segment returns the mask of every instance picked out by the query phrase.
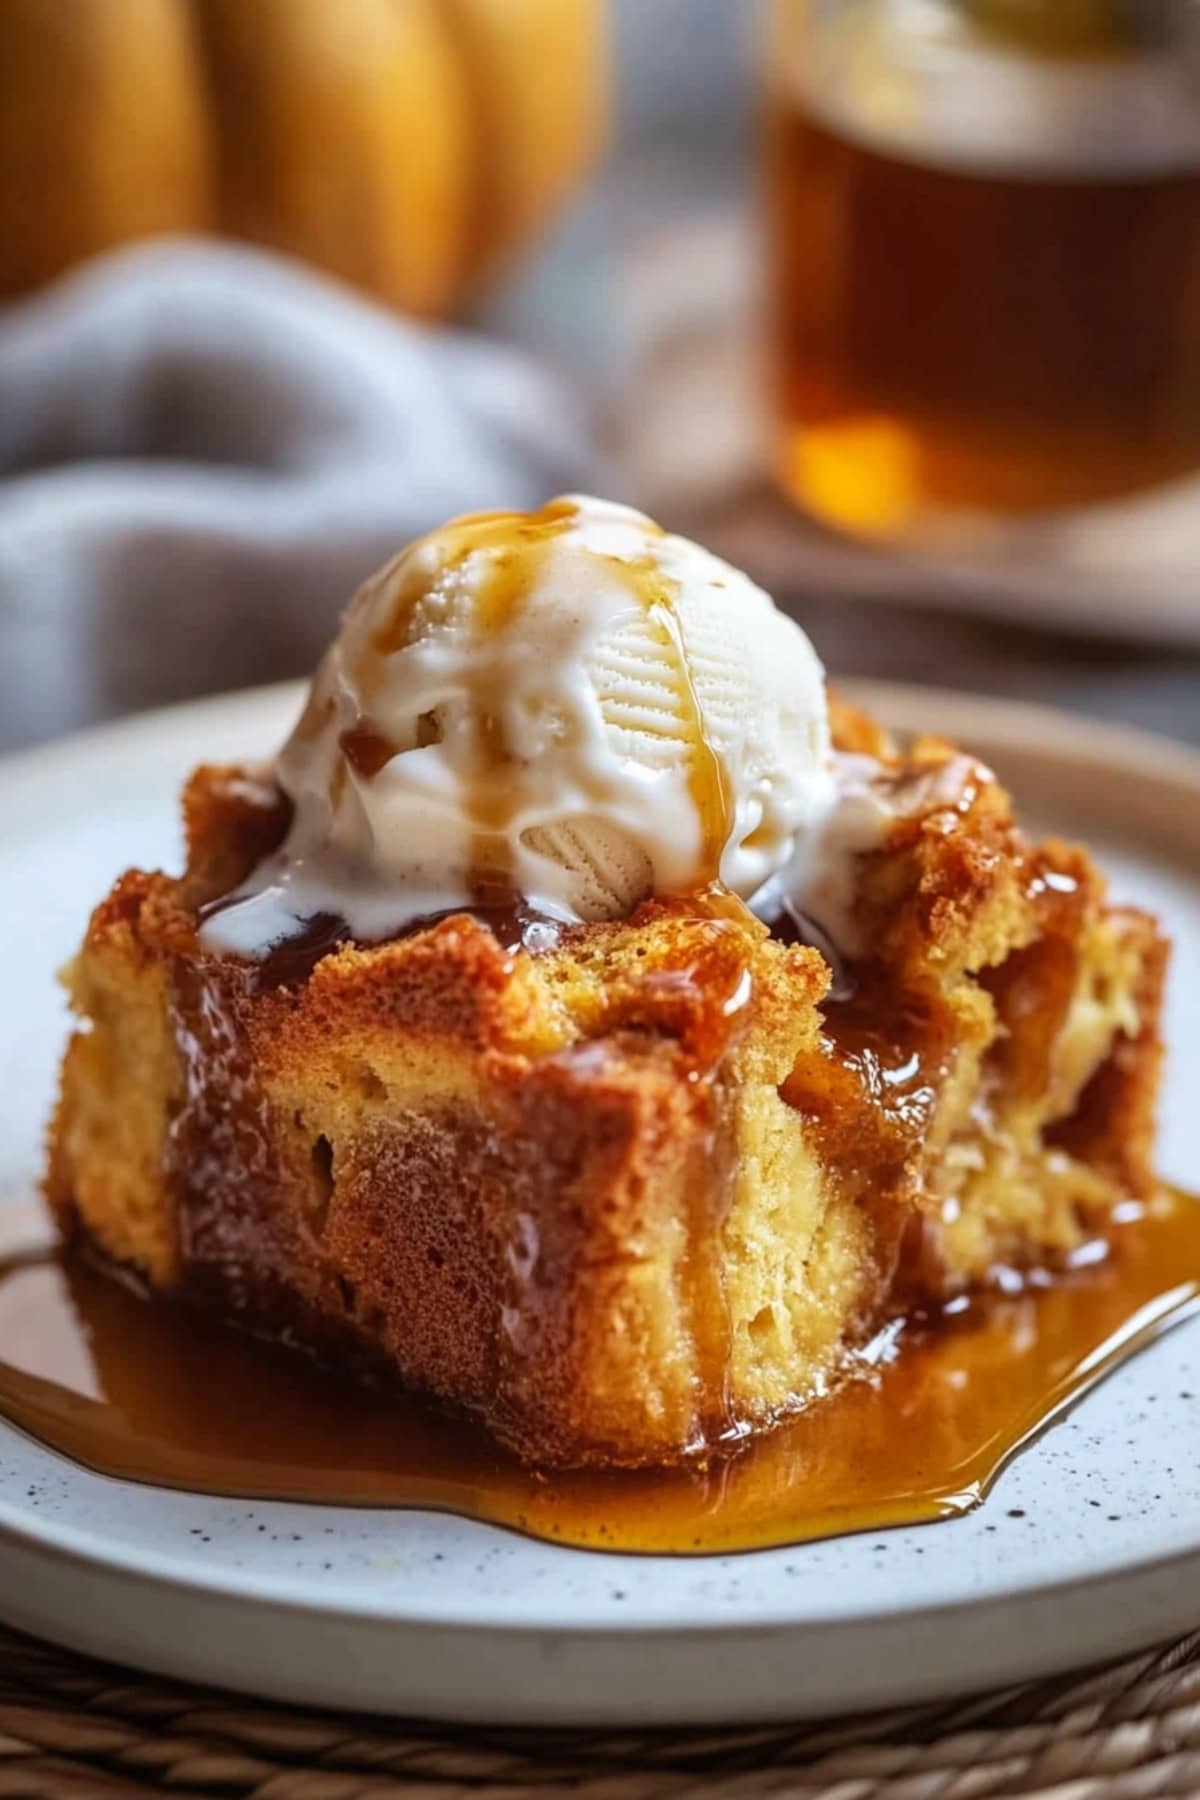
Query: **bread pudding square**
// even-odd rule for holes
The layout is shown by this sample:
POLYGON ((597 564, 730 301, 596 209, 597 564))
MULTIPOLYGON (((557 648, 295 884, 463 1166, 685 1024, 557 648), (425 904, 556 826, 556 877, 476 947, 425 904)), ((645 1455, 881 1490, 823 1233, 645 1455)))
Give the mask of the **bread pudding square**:
POLYGON ((865 1365, 886 1322, 1012 1272, 1068 1261, 1124 1198, 1149 1194, 1165 941, 1148 915, 1107 904, 1103 882, 1083 849, 1023 839, 1002 786, 986 770, 935 738, 898 750, 870 719, 833 701, 834 749, 874 760, 894 813, 885 841, 855 860, 856 952, 843 969, 812 944, 785 940, 723 888, 641 902, 625 917, 564 925, 531 951, 465 909, 376 944, 309 940, 257 961, 210 948, 204 917, 287 838, 293 803, 268 772, 202 767, 183 797, 188 862, 182 878, 130 872, 98 907, 67 979, 77 1020, 50 1135, 48 1194, 62 1227, 147 1284, 380 1381, 396 1380, 473 1415, 522 1458, 543 1467, 660 1465, 703 1456, 802 1407, 865 1365))

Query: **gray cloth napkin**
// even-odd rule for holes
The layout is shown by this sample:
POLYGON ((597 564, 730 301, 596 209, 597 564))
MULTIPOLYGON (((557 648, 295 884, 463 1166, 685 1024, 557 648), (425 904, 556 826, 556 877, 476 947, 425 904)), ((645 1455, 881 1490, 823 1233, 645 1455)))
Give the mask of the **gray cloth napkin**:
POLYGON ((580 400, 564 383, 516 352, 473 335, 400 320, 297 266, 249 248, 176 240, 118 252, 0 315, 0 746, 34 741, 124 710, 301 672, 315 661, 355 584, 412 535, 459 511, 537 504, 551 493, 589 485, 598 475, 580 400))

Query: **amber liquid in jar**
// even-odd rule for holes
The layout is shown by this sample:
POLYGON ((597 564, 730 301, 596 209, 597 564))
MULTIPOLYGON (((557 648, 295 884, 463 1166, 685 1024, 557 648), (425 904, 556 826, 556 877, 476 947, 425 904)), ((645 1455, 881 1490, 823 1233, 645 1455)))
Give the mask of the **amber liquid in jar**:
POLYGON ((1144 12, 1160 29, 1139 36, 1136 10, 1103 0, 924 0, 920 8, 895 0, 778 5, 767 120, 768 291, 777 477, 791 497, 827 523, 869 535, 906 535, 965 514, 1016 514, 1102 502, 1200 469, 1200 73, 1169 37, 1170 9, 1144 12))

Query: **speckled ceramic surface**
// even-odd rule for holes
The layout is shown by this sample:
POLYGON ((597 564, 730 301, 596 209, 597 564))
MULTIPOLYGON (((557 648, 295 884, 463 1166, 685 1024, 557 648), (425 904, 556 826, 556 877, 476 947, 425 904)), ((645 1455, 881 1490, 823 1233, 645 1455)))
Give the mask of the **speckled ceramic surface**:
MULTIPOLYGON (((0 1617, 116 1660, 304 1702, 493 1721, 647 1723, 795 1717, 931 1697, 1055 1671, 1126 1651, 1196 1624, 1200 1595, 1200 1321, 1184 1326, 1114 1377, 1015 1462, 975 1514, 954 1522, 785 1550, 699 1560, 617 1557, 545 1547, 491 1528, 431 1515, 235 1503, 156 1491, 95 1477, 0 1425, 0 1617)), ((90 905, 123 866, 177 861, 174 792, 195 760, 266 753, 297 706, 296 690, 271 690, 180 709, 0 763, 0 1205, 28 1205, 65 1017, 52 974, 76 943, 90 905)), ((894 688, 867 697, 898 725, 945 729, 994 762, 1045 822, 1097 844, 1121 894, 1159 909, 1177 941, 1169 1028, 1173 1052, 1162 1149, 1165 1173, 1200 1188, 1200 757, 1052 714, 894 688)))

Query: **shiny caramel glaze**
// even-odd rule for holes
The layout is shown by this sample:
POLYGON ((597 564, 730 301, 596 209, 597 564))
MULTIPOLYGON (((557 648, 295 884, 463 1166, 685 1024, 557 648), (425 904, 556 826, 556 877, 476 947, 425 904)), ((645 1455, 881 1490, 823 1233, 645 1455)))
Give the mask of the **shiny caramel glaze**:
POLYGON ((339 738, 339 747, 346 759, 360 776, 371 780, 395 755, 395 745, 386 738, 362 725, 343 732, 339 738))
MULTIPOLYGON (((338 747, 359 778, 370 781, 391 761, 398 748, 371 718, 372 698, 387 679, 388 659, 409 643, 415 610, 437 582, 447 578, 476 553, 487 552, 486 576, 479 584, 471 614, 474 631, 482 641, 507 627, 537 583, 550 547, 574 525, 577 509, 569 500, 556 500, 534 513, 495 511, 466 515, 438 531, 439 566, 432 571, 427 557, 405 553, 380 576, 394 589, 386 618, 370 638, 368 649, 353 672, 363 711, 355 725, 339 734, 338 747)), ((491 668, 481 657, 472 708, 474 722, 473 767, 464 800, 472 829, 472 892, 480 905, 502 907, 514 898, 507 831, 511 806, 510 755, 503 727, 502 696, 494 690, 491 668)), ((317 680, 299 727, 299 737, 317 737, 327 723, 332 702, 317 680)), ((436 742, 440 729, 435 717, 422 717, 418 729, 418 744, 436 742)), ((339 763, 334 769, 332 802, 339 803, 346 769, 339 763)))
MULTIPOLYGON (((306 981, 323 958, 354 939, 349 923, 337 913, 321 912, 306 920, 303 930, 274 944, 246 976, 255 992, 265 992, 278 987, 294 987, 306 981)), ((515 897, 490 905, 476 905, 466 914, 462 908, 414 918, 402 932, 393 934, 392 941, 430 929, 444 918, 470 916, 486 927, 505 951, 523 950, 535 955, 557 947, 566 926, 515 897)))
POLYGON ((701 829, 700 867, 703 879, 709 883, 719 880, 722 854, 733 828, 734 799, 725 766, 708 737, 683 631, 676 611, 677 590, 649 558, 623 567, 631 591, 664 641, 669 646, 678 669, 688 709, 690 746, 689 788, 701 829))
POLYGON ((749 1549, 958 1516, 977 1505, 1012 1454, 1135 1351, 1200 1307, 1200 1201, 1165 1192, 1144 1207, 1124 1207, 1106 1260, 1088 1261, 1093 1246, 1058 1274, 909 1323, 895 1336, 885 1333, 841 1390, 773 1433, 688 1471, 539 1476, 499 1448, 484 1433, 408 1396, 351 1385, 289 1353, 236 1334, 205 1315, 145 1299, 78 1257, 47 1250, 0 1263, 0 1414, 65 1455, 109 1475, 218 1495, 443 1510, 511 1527, 539 1538, 600 1549, 691 1554, 749 1549))

